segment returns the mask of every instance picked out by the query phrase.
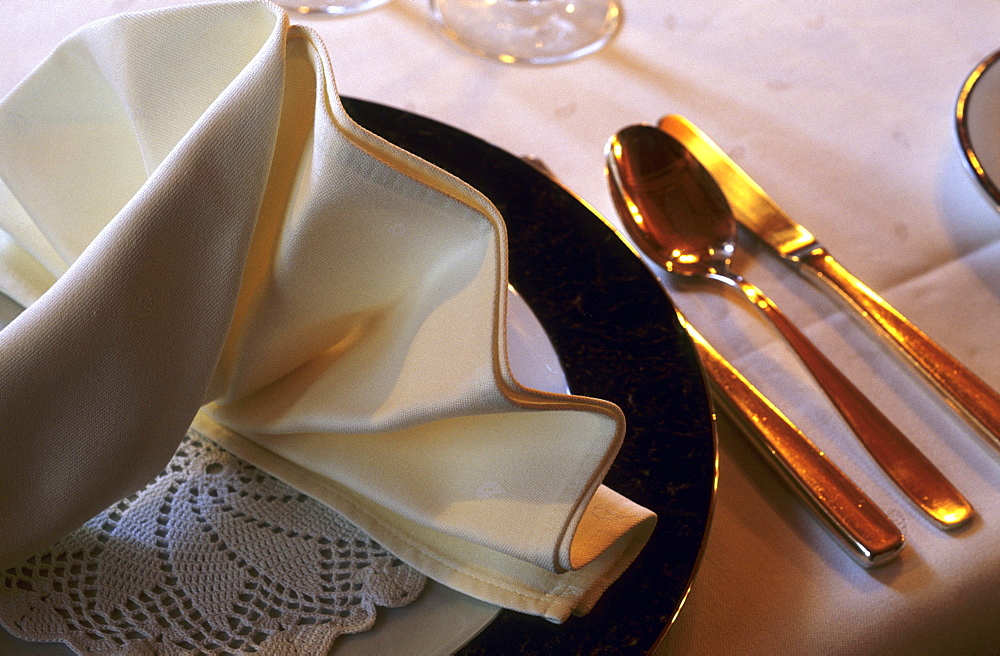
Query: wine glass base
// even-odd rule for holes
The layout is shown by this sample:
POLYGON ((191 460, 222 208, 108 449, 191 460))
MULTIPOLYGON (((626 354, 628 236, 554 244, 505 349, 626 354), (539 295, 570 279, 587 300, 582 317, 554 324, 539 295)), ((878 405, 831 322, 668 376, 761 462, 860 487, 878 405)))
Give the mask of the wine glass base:
POLYGON ((390 0, 303 0, 299 3, 292 0, 281 0, 276 3, 289 11, 304 14, 318 13, 332 15, 347 15, 371 9, 386 3, 390 0))
POLYGON ((549 64, 575 59, 600 49, 613 37, 620 25, 622 12, 619 0, 430 0, 432 16, 438 29, 449 38, 474 53, 509 63, 549 64))

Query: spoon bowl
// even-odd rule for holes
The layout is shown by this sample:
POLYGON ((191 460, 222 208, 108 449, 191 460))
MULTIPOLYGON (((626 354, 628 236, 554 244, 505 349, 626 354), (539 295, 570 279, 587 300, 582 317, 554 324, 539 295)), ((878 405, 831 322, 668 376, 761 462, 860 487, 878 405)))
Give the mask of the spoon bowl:
POLYGON ((643 252, 673 273, 690 276, 728 274, 736 243, 737 225, 725 197, 708 172, 683 145, 656 128, 644 125, 626 127, 613 137, 609 145, 609 175, 613 178, 612 193, 619 213, 631 219, 623 221, 625 229, 643 252), (632 190, 627 199, 619 192, 623 189, 632 190), (656 202, 662 198, 675 199, 670 203, 656 202))
POLYGON ((779 330, 875 460, 913 503, 941 528, 950 529, 965 523, 973 516, 973 509, 966 499, 866 396, 786 317, 762 291, 729 268, 735 248, 737 224, 725 196, 712 176, 680 142, 659 128, 637 124, 620 130, 607 144, 606 163, 611 193, 624 225, 641 250, 672 273, 724 282, 740 290, 779 330))

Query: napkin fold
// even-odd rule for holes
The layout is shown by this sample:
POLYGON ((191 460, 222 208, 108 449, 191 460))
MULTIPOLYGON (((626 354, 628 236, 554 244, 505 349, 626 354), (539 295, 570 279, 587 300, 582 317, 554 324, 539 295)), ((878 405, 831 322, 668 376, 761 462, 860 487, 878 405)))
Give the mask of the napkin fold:
POLYGON ((0 104, 0 291, 25 309, 0 331, 0 560, 5 566, 32 554, 157 476, 189 428, 335 509, 409 564, 445 584, 492 603, 556 620, 587 611, 644 545, 656 516, 600 484, 624 435, 621 411, 606 401, 532 391, 513 380, 505 354, 506 240, 502 218, 485 198, 465 183, 355 125, 340 105, 326 53, 317 36, 267 2, 249 1, 188 6, 112 17, 75 32, 0 104))

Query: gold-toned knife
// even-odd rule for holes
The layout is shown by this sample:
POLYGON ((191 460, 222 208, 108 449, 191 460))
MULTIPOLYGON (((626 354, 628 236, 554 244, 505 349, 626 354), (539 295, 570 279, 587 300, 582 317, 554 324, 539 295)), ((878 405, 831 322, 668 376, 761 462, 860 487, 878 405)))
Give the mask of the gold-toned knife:
POLYGON ((711 139, 684 117, 670 114, 660 120, 659 127, 683 144, 713 176, 723 191, 737 220, 786 259, 824 281, 864 317, 880 329, 880 334, 901 351, 928 379, 952 406, 966 417, 996 448, 1000 449, 1000 395, 908 320, 871 289, 851 274, 833 258, 811 233, 791 218, 711 139))
MULTIPOLYGON (((906 542, 900 530, 877 505, 824 454, 777 408, 709 344, 678 311, 679 320, 692 339, 710 382, 713 399, 732 418, 774 469, 814 511, 837 542, 856 562, 867 568, 879 566, 895 558, 906 542)), ((621 233, 595 209, 566 187, 540 159, 525 155, 524 160, 579 199, 593 214, 616 234, 621 233)), ((638 259, 643 257, 621 236, 638 259)))

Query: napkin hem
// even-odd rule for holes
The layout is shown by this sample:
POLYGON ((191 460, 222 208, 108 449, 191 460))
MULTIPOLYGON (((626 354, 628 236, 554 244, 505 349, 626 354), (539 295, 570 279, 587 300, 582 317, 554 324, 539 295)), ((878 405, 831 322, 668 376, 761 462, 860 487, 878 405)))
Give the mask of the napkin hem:
MULTIPOLYGON (((454 175, 369 131, 351 118, 340 100, 326 46, 312 28, 293 24, 288 31, 288 38, 303 39, 314 55, 313 59, 322 69, 322 75, 317 75, 316 95, 322 98, 330 121, 346 138, 373 158, 463 204, 487 219, 495 234, 497 252, 495 277, 502 282, 507 282, 509 256, 506 226, 499 211, 486 196, 454 175)), ((582 488, 577 487, 574 496, 582 495, 585 502, 578 504, 564 525, 552 555, 557 571, 567 571, 581 567, 581 563, 574 563, 572 541, 592 498, 615 458, 624 439, 625 417, 619 407, 605 400, 586 397, 574 397, 586 403, 586 407, 568 400, 568 396, 533 390, 521 385, 510 371, 506 331, 507 299, 505 285, 497 285, 494 291, 493 314, 492 368, 499 389, 505 400, 522 409, 583 410, 601 412, 615 424, 615 430, 598 465, 591 470, 589 479, 582 488)))

